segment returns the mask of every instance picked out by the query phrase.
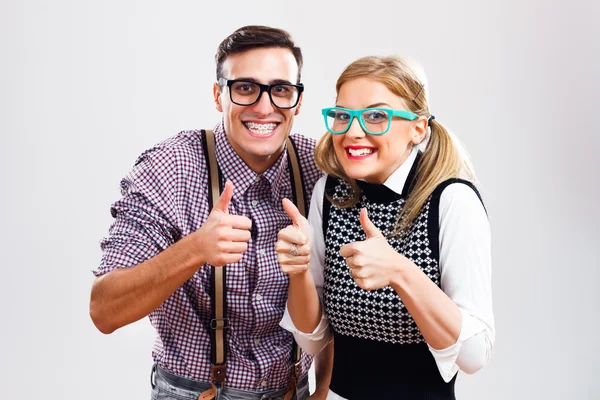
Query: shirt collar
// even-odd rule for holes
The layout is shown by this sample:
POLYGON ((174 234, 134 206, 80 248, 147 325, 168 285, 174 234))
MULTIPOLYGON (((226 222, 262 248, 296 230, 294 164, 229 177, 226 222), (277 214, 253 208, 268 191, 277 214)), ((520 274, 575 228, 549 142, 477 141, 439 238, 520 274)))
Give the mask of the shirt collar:
POLYGON ((419 150, 414 146, 412 150, 408 157, 388 178, 383 184, 384 185, 391 190, 400 195, 402 194, 408 177, 412 169, 414 163, 417 157, 419 150))

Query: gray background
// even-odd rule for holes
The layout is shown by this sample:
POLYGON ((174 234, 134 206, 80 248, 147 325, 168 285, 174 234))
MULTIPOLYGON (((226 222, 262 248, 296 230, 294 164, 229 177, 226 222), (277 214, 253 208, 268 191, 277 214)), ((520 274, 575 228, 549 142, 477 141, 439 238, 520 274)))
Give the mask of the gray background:
POLYGON ((143 150, 183 129, 212 127, 220 118, 212 105, 213 57, 219 42, 236 28, 248 24, 266 24, 288 29, 306 54, 303 80, 307 88, 303 109, 293 130, 318 138, 324 131, 319 109, 334 104, 334 81, 348 63, 361 56, 395 54, 417 59, 427 72, 433 113, 461 139, 471 154, 488 207, 493 235, 493 283, 497 336, 495 352, 489 365, 473 376, 460 374, 457 391, 459 399, 600 399, 598 321, 599 238, 598 123, 600 8, 596 1, 421 1, 319 2, 309 6, 298 2, 202 1, 1 1, 0 6, 0 237, 2 273, 0 280, 0 383, 2 398, 25 399, 41 395, 64 399, 149 399, 150 352, 154 333, 146 318, 105 337, 95 329, 88 315, 89 293, 93 278, 91 271, 100 259, 99 241, 110 225, 109 205, 119 197, 119 181, 143 150))

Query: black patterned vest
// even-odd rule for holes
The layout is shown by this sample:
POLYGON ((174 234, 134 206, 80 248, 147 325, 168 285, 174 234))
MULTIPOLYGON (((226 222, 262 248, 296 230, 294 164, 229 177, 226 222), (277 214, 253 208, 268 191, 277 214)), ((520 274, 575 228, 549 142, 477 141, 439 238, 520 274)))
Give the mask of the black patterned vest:
POLYGON ((436 285, 440 286, 439 253, 439 198, 444 188, 455 182, 464 183, 475 189, 469 182, 452 179, 441 184, 429 198, 405 235, 401 238, 389 236, 394 230, 397 219, 414 180, 418 157, 415 162, 406 182, 403 192, 400 196, 383 185, 358 182, 362 192, 362 198, 355 207, 345 209, 334 206, 327 198, 327 193, 334 198, 345 198, 350 187, 346 182, 330 176, 327 180, 323 210, 323 229, 325 241, 324 302, 328 318, 334 333, 334 363, 332 379, 330 387, 335 393, 348 399, 454 399, 454 384, 456 376, 448 383, 443 382, 434 359, 413 319, 394 290, 390 286, 367 292, 356 285, 349 273, 349 268, 338 252, 344 244, 365 240, 366 236, 359 222, 360 208, 367 208, 370 220, 379 228, 394 249, 413 261, 436 285))

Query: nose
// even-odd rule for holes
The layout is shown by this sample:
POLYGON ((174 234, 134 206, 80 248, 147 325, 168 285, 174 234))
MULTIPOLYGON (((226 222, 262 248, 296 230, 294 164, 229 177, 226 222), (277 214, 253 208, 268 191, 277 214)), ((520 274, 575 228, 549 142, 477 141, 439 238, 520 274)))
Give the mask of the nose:
POLYGON ((260 116, 266 117, 274 112, 274 107, 270 99, 268 91, 264 91, 260 96, 258 100, 252 107, 253 112, 254 112, 260 116))
POLYGON ((348 130, 345 135, 350 138, 361 138, 365 136, 366 134, 363 130, 358 119, 358 117, 353 117, 353 118, 350 124, 351 124, 348 130))

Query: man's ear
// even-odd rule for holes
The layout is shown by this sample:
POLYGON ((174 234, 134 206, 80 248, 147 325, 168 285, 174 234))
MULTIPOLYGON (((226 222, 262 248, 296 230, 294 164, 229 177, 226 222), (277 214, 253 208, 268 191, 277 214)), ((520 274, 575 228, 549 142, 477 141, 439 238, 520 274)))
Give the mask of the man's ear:
POLYGON ((223 111, 221 100, 221 94, 222 94, 220 86, 216 83, 214 83, 213 86, 213 92, 215 105, 216 109, 220 112, 224 112, 223 111))
POLYGON ((420 144, 424 139, 426 135, 427 131, 428 124, 428 120, 426 116, 422 116, 417 119, 413 121, 414 123, 411 136, 411 142, 415 145, 420 144))
POLYGON ((303 97, 304 93, 301 93, 299 99, 299 100, 294 112, 294 115, 298 115, 300 112, 301 107, 302 105, 303 97))

